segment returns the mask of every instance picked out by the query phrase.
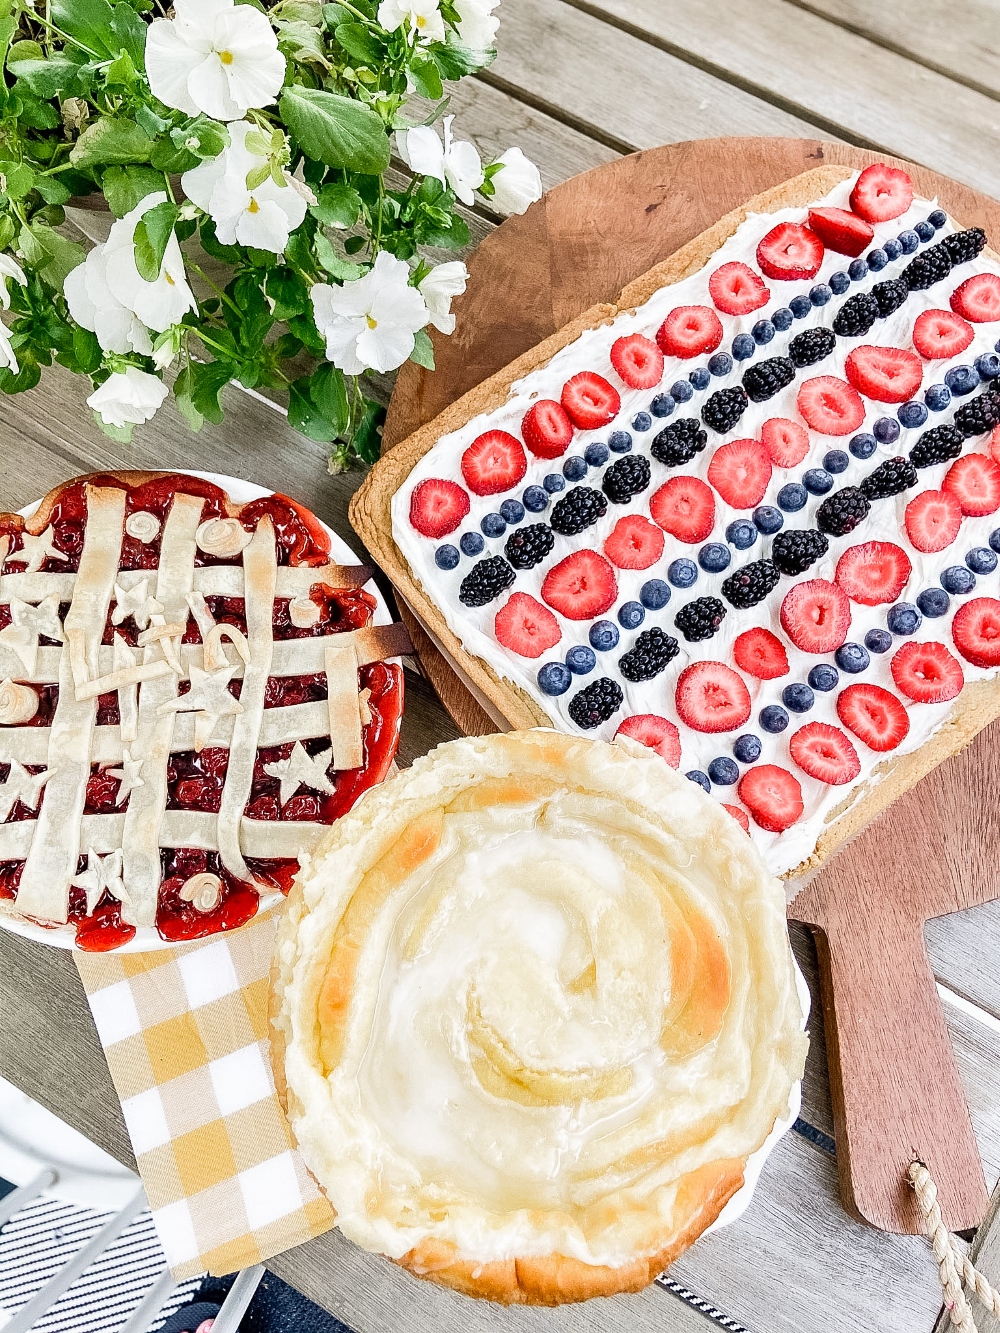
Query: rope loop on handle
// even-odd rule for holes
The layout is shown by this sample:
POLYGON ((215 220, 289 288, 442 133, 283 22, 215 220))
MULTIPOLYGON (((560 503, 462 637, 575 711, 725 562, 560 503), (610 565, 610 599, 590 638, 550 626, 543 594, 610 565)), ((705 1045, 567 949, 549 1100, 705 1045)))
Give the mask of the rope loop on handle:
POLYGON ((944 1225, 937 1197, 937 1188, 925 1164, 915 1159, 908 1168, 908 1181, 914 1190, 925 1230, 938 1263, 939 1277, 945 1306, 948 1310, 952 1324, 959 1333, 978 1333, 971 1307, 962 1286, 971 1288, 989 1314, 1000 1316, 1000 1294, 975 1267, 961 1247, 960 1243, 944 1225))

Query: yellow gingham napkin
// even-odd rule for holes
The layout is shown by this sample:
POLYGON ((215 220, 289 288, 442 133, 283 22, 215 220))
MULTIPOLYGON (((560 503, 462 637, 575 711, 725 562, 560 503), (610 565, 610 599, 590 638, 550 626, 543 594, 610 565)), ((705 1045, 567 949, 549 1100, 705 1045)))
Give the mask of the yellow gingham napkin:
POLYGON ((270 911, 236 932, 178 948, 142 954, 75 955, 123 1112, 156 1227, 172 1273, 178 1279, 205 1272, 221 1275, 261 1262, 332 1227, 334 1213, 308 1173, 292 1141, 274 1088, 268 1053, 267 997, 269 972, 278 911, 270 911))

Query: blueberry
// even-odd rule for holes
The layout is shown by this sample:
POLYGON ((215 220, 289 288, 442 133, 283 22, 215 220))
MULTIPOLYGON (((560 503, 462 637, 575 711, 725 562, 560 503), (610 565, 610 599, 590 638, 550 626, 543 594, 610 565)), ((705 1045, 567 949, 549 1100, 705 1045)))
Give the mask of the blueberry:
POLYGON ((699 770, 690 770, 684 775, 690 780, 696 783, 700 786, 707 792, 711 792, 711 784, 707 775, 703 772, 699 770))
POLYGON ((761 505, 754 510, 752 516, 754 524, 763 535, 771 535, 780 530, 784 522, 784 518, 781 511, 770 505, 761 505))
POLYGON ((667 579, 675 587, 682 589, 690 588, 696 582, 698 575, 697 565, 690 559, 681 557, 672 561, 667 569, 667 579))
POLYGON ((584 457, 587 464, 593 467, 599 467, 604 465, 608 461, 609 455, 608 445, 596 441, 589 444, 585 451, 584 457))
POLYGON ((847 470, 850 464, 850 457, 844 450, 835 449, 827 452, 823 459, 823 466, 828 473, 839 474, 847 470))
POLYGON ((805 713, 813 707, 815 700, 814 692, 808 685, 796 682, 785 686, 782 692, 782 700, 786 707, 795 713, 805 713))
POLYGON ((928 215, 927 221, 933 228, 938 229, 945 225, 947 221, 947 216, 944 210, 938 209, 928 215))
POLYGON ((752 336, 757 344, 764 345, 772 341, 775 335, 775 325, 770 319, 761 319, 755 323, 751 331, 752 336))
POLYGON ((976 547, 969 551, 965 557, 966 563, 972 571, 978 574, 989 574, 995 570, 998 562, 996 553, 988 547, 976 547))
POLYGON ((928 408, 922 403, 911 400, 901 405, 897 410, 897 416, 901 425, 906 428, 916 428, 924 425, 928 418, 928 408))
POLYGON ((848 267, 848 272, 851 279, 856 282, 861 280, 868 274, 868 264, 864 258, 860 257, 854 259, 848 267))
POLYGON ((892 647, 892 635, 886 631, 878 628, 873 628, 866 633, 864 642, 869 651, 878 654, 884 654, 892 647))
POLYGON ((731 561, 731 553, 728 546, 723 543, 709 542, 699 550, 698 561, 704 571, 711 573, 718 573, 726 569, 731 561))
POLYGON ((779 331, 785 331, 791 327, 794 318, 790 309, 786 308, 779 308, 772 313, 771 320, 775 328, 779 331))
POLYGON ((780 489, 777 495, 777 503, 781 510, 788 512, 797 512, 804 507, 808 499, 808 494, 805 487, 797 483, 788 483, 780 489))
POLYGON ((463 534, 460 540, 460 546, 462 553, 469 557, 473 557, 479 555, 483 551, 485 544, 483 537, 477 532, 468 532, 463 534))
POLYGON ((789 720, 787 711, 780 706, 771 704, 764 707, 759 716, 760 724, 764 731, 774 734, 782 732, 788 725, 789 720))
POLYGON ((576 645, 569 650, 566 655, 566 665, 574 674, 583 675, 588 673, 596 667, 596 657, 593 649, 583 645, 576 645))
POLYGON ((659 394, 654 397, 650 404, 650 410, 653 416, 661 418, 669 416, 674 410, 676 404, 674 398, 669 394, 659 394))
POLYGON ((922 614, 929 618, 937 618, 946 614, 950 605, 950 599, 947 593, 940 587, 932 587, 922 591, 917 597, 916 604, 922 614))
POLYGON ((946 384, 954 396, 964 396, 974 391, 980 381, 980 376, 978 370, 969 366, 955 366, 946 372, 944 378, 946 384))
POLYGON ((1000 354, 1000 339, 998 339, 994 346, 994 350, 1000 354))
POLYGON ((1000 528, 999 528, 992 531, 988 539, 990 547, 996 552, 1000 553, 1000 528))
POLYGON ((976 357, 974 364, 975 369, 983 380, 1000 377, 1000 357, 995 353, 987 353, 976 357))
POLYGON ((599 620, 592 625, 589 632, 589 640, 592 647, 598 651, 604 652, 612 650, 617 646, 620 637, 618 628, 611 620, 599 620))
POLYGON ((727 527, 725 534, 727 541, 733 545, 737 550, 745 550, 752 546, 757 538, 757 530, 753 523, 744 519, 732 521, 727 527))
POLYGON ((497 538, 503 535, 506 531, 507 525, 505 521, 499 513, 487 513, 481 521, 480 528, 486 537, 497 538))
POLYGON ((618 621, 624 629, 635 629, 642 623, 645 617, 645 611, 642 605, 636 601, 628 601, 621 606, 618 612, 618 621))
POLYGON ((588 465, 583 457, 574 455, 567 457, 563 464, 562 471, 566 479, 570 481, 577 481, 582 480, 587 473, 588 469, 588 465))
POLYGON ((814 689, 824 692, 829 692, 836 688, 839 681, 839 673, 834 667, 827 663, 819 663, 812 667, 807 677, 809 685, 814 689))
POLYGON ((754 356, 756 349, 756 342, 752 335, 747 333, 739 333, 733 340, 731 349, 733 358, 738 361, 748 360, 754 356))
POLYGON ((727 375, 733 370, 733 359, 727 352, 716 352, 709 359, 707 365, 708 370, 711 375, 719 377, 727 375))
POLYGON ((930 410, 936 412, 945 410, 951 402, 951 391, 945 384, 931 384, 924 393, 924 401, 930 410))
POLYGON ((920 241, 925 243, 931 240, 933 237, 935 229, 931 223, 927 220, 923 220, 916 223, 914 229, 920 241))
POLYGON ((885 445, 893 444, 898 440, 900 433, 900 425, 894 418, 883 417, 876 420, 873 426, 873 434, 878 442, 885 445))
POLYGON ((812 303, 807 295, 801 294, 791 299, 789 303, 789 308, 795 319, 804 319, 810 312, 812 308, 812 303))
POLYGON ((690 373, 688 378, 694 389, 699 390, 703 390, 707 388, 710 382, 711 378, 710 372, 704 367, 698 367, 690 373))
POLYGON ((522 496, 522 500, 526 509, 533 513, 542 512, 549 504, 548 494, 541 486, 533 485, 526 488, 522 496))
POLYGON ((922 616, 916 605, 904 602, 900 602, 891 607, 887 615, 887 626, 894 635, 907 636, 914 634, 921 624, 922 616))
POLYGON ((860 644, 852 642, 846 642, 835 651, 835 661, 841 670, 849 674, 857 674, 866 670, 870 664, 870 656, 868 650, 860 644))
POLYGON ((512 498, 502 502, 499 511, 502 518, 509 524, 513 525, 522 521, 525 515, 525 507, 518 501, 512 498))
POLYGON ((871 433, 859 433, 851 439, 848 446, 852 455, 862 460, 870 458, 877 448, 877 441, 871 433))
POLYGON ((881 271, 885 267, 888 262, 888 258, 884 250, 877 248, 868 253, 866 257, 869 270, 873 272, 881 271))
POLYGON ((820 307, 824 306, 832 299, 833 293, 831 286, 825 283, 820 283, 815 285, 810 289, 809 296, 810 301, 813 306, 820 307))
POLYGON ((915 252, 919 245, 919 238, 916 232, 911 229, 907 229, 899 234, 898 240, 903 254, 909 255, 915 252))
POLYGON ((832 489, 834 484, 834 478, 829 472, 821 468, 814 468, 806 471, 803 476, 803 484, 808 492, 815 495, 824 495, 832 489))
POLYGON ((572 680, 572 674, 566 665, 560 662, 550 662, 542 666, 538 672, 537 678, 540 689, 546 694, 552 696, 558 696, 564 694, 570 687, 572 680))
POLYGON ((435 552, 435 564, 442 570, 451 570, 457 567, 461 558, 459 551, 454 545, 445 544, 438 547, 435 552))
POLYGON ((965 565, 948 566, 943 572, 940 577, 941 586, 949 593, 956 595, 962 595, 970 593, 976 587, 976 577, 972 570, 965 565))
POLYGON ((560 492, 565 489, 565 480, 561 474, 557 473, 552 473, 545 476, 543 480, 543 484, 545 491, 551 494, 560 492))
POLYGON ((671 385, 670 394, 677 403, 684 403, 689 401, 693 396, 694 391, 691 383, 687 380, 680 380, 671 385))
POLYGON ((661 579, 655 578, 649 580, 642 585, 639 592, 639 597, 643 606, 649 610, 654 611, 660 610, 669 602, 671 595, 671 591, 667 583, 661 579))
POLYGON ((735 784, 739 780, 740 774, 738 766, 730 757, 722 756, 712 760, 708 767, 708 774, 712 782, 717 785, 728 786, 735 784))
POLYGON ((646 412, 639 412, 632 420, 631 424, 633 429, 638 432, 645 432, 651 429, 652 425, 652 418, 650 414, 646 412))
POLYGON ((891 238, 883 242, 882 248, 888 259, 891 262, 899 258, 902 253, 902 247, 898 239, 891 238))
POLYGON ((627 432, 623 431, 615 431, 609 436, 608 445, 611 451, 617 453, 626 453, 630 451, 633 443, 631 435, 627 432))
POLYGON ((762 744, 759 737, 751 733, 747 733, 738 737, 733 745, 733 752, 737 760, 742 763, 748 764, 756 762, 762 754, 762 744))
POLYGON ((829 285, 834 295, 843 295, 849 289, 851 282, 850 276, 845 271, 837 271, 829 278, 829 285))

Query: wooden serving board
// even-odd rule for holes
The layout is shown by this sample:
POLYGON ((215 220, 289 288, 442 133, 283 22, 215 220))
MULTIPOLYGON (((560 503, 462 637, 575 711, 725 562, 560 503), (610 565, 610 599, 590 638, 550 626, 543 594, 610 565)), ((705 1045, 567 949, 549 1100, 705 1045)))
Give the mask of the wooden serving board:
MULTIPOLYGON (((820 960, 842 1196, 848 1211, 884 1230, 910 1234, 922 1230, 904 1172, 915 1155, 926 1162, 936 1180, 945 1223, 955 1231, 977 1226, 986 1212, 988 1196, 971 1123, 924 944, 923 925, 930 918, 1000 898, 1000 809, 993 793, 1000 791, 1000 723, 982 732, 965 753, 941 765, 842 852, 794 898, 788 915, 814 927, 820 960)), ((437 369, 430 373, 408 361, 400 371, 385 427, 383 449, 389 449, 473 387, 597 302, 614 300, 626 285, 749 198, 823 162, 861 168, 886 156, 819 139, 727 138, 674 144, 617 159, 557 186, 523 216, 510 219, 485 239, 469 260, 468 292, 454 304, 458 327, 450 338, 433 334, 437 369)), ((424 668, 458 726, 469 735, 498 729, 404 606, 403 612, 424 668)), ((1000 240, 1000 203, 936 173, 902 161, 923 196, 936 197, 961 223, 984 226, 995 248, 1000 240)))

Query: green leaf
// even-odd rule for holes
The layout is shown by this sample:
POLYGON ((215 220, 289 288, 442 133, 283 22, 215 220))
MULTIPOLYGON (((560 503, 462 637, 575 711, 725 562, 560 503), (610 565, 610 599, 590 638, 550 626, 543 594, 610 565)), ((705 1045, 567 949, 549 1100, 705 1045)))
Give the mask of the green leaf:
POLYGON ((31 269, 38 269, 50 262, 52 257, 49 251, 29 227, 22 225, 18 237, 18 250, 24 262, 25 266, 31 269))
POLYGON ((308 289, 304 281, 295 273, 284 265, 273 269, 267 275, 265 286, 266 295, 274 302, 273 316, 276 321, 285 321, 291 316, 300 314, 308 309, 310 304, 308 289))
POLYGON ((233 285, 232 295, 241 312, 240 317, 229 320, 233 314, 227 306, 227 323, 244 352, 251 356, 258 354, 274 322, 274 317, 258 281, 253 274, 243 273, 233 285))
POLYGON ((122 164, 148 161, 155 142, 134 121, 113 117, 103 117, 87 127, 70 152, 70 162, 80 169, 102 164, 122 164))
POLYGON ((204 115, 200 115, 185 126, 177 127, 171 130, 170 137, 176 148, 188 150, 198 158, 202 159, 215 158, 229 145, 230 139, 228 131, 225 125, 204 115))
POLYGON ((114 57, 118 50, 113 28, 114 11, 108 0, 51 0, 51 21, 59 28, 77 41, 92 54, 98 56, 114 57))
POLYGON ((46 203, 52 205, 61 205, 72 197, 72 191, 59 176, 49 176, 40 174, 35 177, 34 187, 46 203))
POLYGON ((323 17, 325 25, 332 30, 341 24, 351 19, 350 11, 341 5, 333 3, 329 3, 322 6, 323 17))
MULTIPOLYGON (((82 246, 64 237, 41 221, 36 220, 31 223, 30 232, 37 245, 46 253, 43 263, 36 260, 33 266, 37 268, 39 275, 45 283, 61 292, 66 276, 86 258, 86 251, 82 246)), ((20 243, 24 248, 25 232, 22 228, 20 243)))
POLYGON ((320 90, 290 85, 282 94, 279 104, 281 114, 289 131, 306 154, 331 166, 374 175, 381 174, 389 165, 390 151, 389 139, 382 121, 370 108, 349 98, 320 90))
POLYGON ((414 335, 414 347, 409 359, 429 370, 435 370, 435 365, 433 343, 426 329, 419 329, 414 335))
POLYGON ((148 26, 129 4, 121 0, 114 7, 111 23, 111 32, 130 57, 136 69, 142 70, 144 66, 145 46, 148 26))
POLYGON ((347 430, 350 419, 350 410, 343 371, 329 363, 325 363, 313 373, 310 382, 310 393, 313 403, 330 424, 337 435, 341 435, 347 430))
POLYGON ((433 59, 425 57, 421 58, 415 57, 410 64, 410 72, 413 78, 417 90, 422 96, 435 101, 441 98, 443 94, 443 87, 440 74, 433 59))
POLYGON ((430 45, 428 52, 443 79, 456 80, 492 64, 496 57, 496 51, 492 49, 476 51, 456 43, 442 44, 438 43, 430 45))
POLYGON ((236 264, 244 258, 240 247, 224 245, 217 240, 214 222, 208 217, 204 217, 201 221, 199 228, 199 237, 201 245, 208 254, 229 264, 236 264))
POLYGON ((15 376, 10 369, 4 368, 0 371, 0 391, 9 394, 24 392, 36 387, 41 377, 41 372, 37 362, 31 361, 27 362, 21 357, 19 373, 15 376))
POLYGON ((355 22, 346 22, 337 26, 334 35, 341 47, 355 60, 367 65, 379 65, 385 60, 385 48, 378 42, 365 25, 355 22))
POLYGON ((269 163, 264 163, 250 170, 247 174, 245 182, 247 190, 251 192, 259 187, 266 180, 271 176, 271 168, 269 163))
POLYGON ((368 244, 368 238, 365 236, 351 236, 345 240, 344 245, 345 251, 349 254, 356 254, 368 244))
POLYGON ((0 216, 0 250, 6 251, 13 242, 17 232, 17 230, 9 213, 2 213, 0 216))
POLYGON ((61 120, 56 108, 49 102, 33 97, 21 95, 19 99, 21 104, 17 119, 19 124, 28 128, 41 129, 54 129, 61 125, 61 120))
POLYGON ((56 359, 59 363, 75 373, 92 375, 100 367, 102 360, 102 350, 94 333, 79 326, 73 326, 71 346, 57 353, 56 359))
POLYGON ((325 186, 320 190, 317 204, 309 210, 322 224, 342 230, 347 230, 355 225, 359 217, 362 205, 361 197, 353 186, 343 183, 332 183, 325 186))
POLYGON ((19 85, 23 83, 36 95, 46 100, 59 96, 68 96, 78 82, 79 65, 62 55, 57 55, 47 59, 37 59, 25 58, 18 61, 14 69, 19 85))
POLYGON ((279 47, 292 59, 300 63, 313 63, 321 65, 325 70, 330 68, 320 31, 315 27, 303 21, 278 23, 279 39, 279 47))
POLYGON ((124 86, 129 87, 135 84, 137 80, 136 70, 132 59, 128 51, 123 48, 119 56, 108 65, 104 79, 108 86, 124 86))
POLYGON ((350 443, 363 463, 373 465, 380 458, 382 425, 385 415, 385 409, 377 402, 365 400, 365 408, 350 437, 350 443))
POLYGON ((147 104, 143 104, 136 110, 136 121, 145 132, 152 138, 156 138, 168 129, 170 122, 157 114, 147 104))
POLYGON ((326 272, 339 281, 344 282, 353 280, 361 277, 364 271, 361 267, 340 256, 326 236, 322 232, 317 231, 314 242, 316 256, 320 264, 326 272))
POLYGON ((199 432, 204 422, 203 414, 194 406, 193 397, 194 381, 192 372, 194 367, 188 366, 183 369, 175 379, 173 392, 177 406, 193 432, 199 432))
POLYGON ((8 197, 14 200, 20 200, 30 191, 34 183, 35 173, 29 165, 22 163, 5 171, 3 175, 3 188, 8 197))
POLYGON ((145 212, 136 227, 134 235, 135 260, 140 276, 148 282, 156 281, 159 277, 164 255, 178 217, 178 207, 168 199, 145 212))
POLYGON ((137 206, 149 194, 163 189, 164 183, 162 174, 149 167, 139 166, 110 166, 103 173, 101 183, 103 192, 109 208, 114 216, 120 218, 137 206))
POLYGON ((319 442, 330 443, 336 438, 337 432, 333 425, 316 406, 311 395, 311 382, 309 377, 303 376, 289 384, 288 420, 291 425, 309 438, 319 442))
POLYGON ((95 411, 94 416, 96 422, 104 435, 119 443, 128 444, 132 442, 135 427, 133 423, 128 423, 123 426, 116 426, 105 422, 99 413, 95 411))
POLYGON ((150 158, 151 164, 159 172, 171 174, 180 174, 198 165, 200 160, 195 154, 183 147, 178 148, 168 139, 161 139, 156 142, 150 158))
POLYGON ((286 21, 299 21, 318 28, 323 24, 323 7, 319 0, 282 0, 271 11, 271 19, 280 19, 286 21))
POLYGON ((39 43, 33 40, 19 40, 10 47, 7 56, 7 68, 12 68, 15 63, 24 60, 41 60, 45 58, 43 49, 39 43))
POLYGON ((304 347, 318 356, 325 355, 325 341, 317 330, 310 311, 306 310, 299 314, 288 318, 287 322, 289 330, 301 341, 304 347))
POLYGON ((192 379, 191 401, 195 409, 212 424, 221 424, 224 414, 219 398, 220 391, 234 376, 234 367, 226 363, 217 361, 206 363, 192 363, 190 368, 192 379))

